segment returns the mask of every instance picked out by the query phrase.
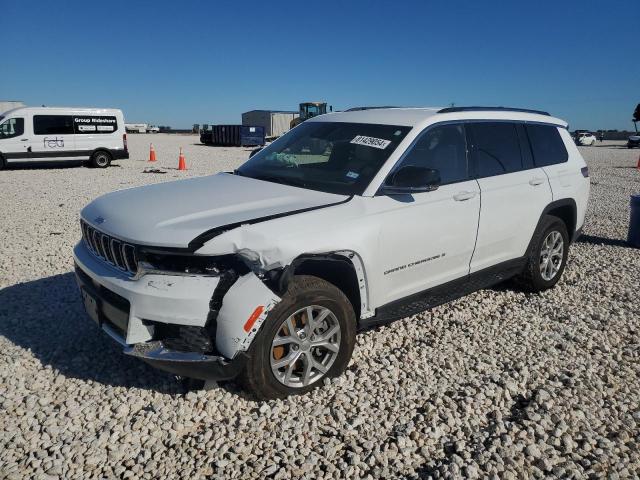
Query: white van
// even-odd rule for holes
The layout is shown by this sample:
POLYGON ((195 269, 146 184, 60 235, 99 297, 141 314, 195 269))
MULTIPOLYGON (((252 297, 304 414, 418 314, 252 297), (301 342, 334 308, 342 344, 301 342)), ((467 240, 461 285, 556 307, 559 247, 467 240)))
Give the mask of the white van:
POLYGON ((129 158, 125 129, 124 118, 121 110, 114 109, 46 107, 20 107, 3 113, 0 117, 0 170, 11 162, 56 160, 89 160, 94 167, 107 168, 113 160, 129 158))

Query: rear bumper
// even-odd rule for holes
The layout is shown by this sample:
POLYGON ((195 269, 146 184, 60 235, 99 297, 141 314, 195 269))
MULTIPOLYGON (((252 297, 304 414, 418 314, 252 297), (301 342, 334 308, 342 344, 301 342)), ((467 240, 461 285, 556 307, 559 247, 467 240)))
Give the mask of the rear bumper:
POLYGON ((98 259, 80 242, 74 249, 76 279, 89 317, 114 340, 121 345, 125 354, 135 357, 159 369, 177 375, 204 380, 224 380, 233 378, 241 372, 248 358, 245 352, 240 352, 231 360, 219 354, 204 354, 195 347, 192 352, 169 348, 158 337, 158 329, 164 326, 193 328, 199 331, 206 326, 209 309, 209 303, 219 280, 214 277, 195 277, 147 275, 139 280, 133 280, 98 259))
POLYGON ((130 158, 128 150, 120 149, 116 149, 118 150, 110 150, 111 155, 113 160, 128 159, 130 158))

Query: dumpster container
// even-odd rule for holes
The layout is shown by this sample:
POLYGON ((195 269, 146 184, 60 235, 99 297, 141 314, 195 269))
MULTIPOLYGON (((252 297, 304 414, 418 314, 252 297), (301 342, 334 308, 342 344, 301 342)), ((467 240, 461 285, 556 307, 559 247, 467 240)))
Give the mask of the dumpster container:
POLYGON ((204 124, 202 129, 200 131, 200 141, 205 144, 211 144, 212 142, 212 131, 210 125, 206 124, 204 124))
POLYGON ((257 126, 229 125, 212 125, 211 143, 214 145, 225 146, 261 146, 265 144, 265 132, 263 127, 257 126))
POLYGON ((628 234, 628 238, 627 240, 630 245, 637 248, 640 248, 640 193, 635 195, 631 195, 630 200, 630 218, 628 234))

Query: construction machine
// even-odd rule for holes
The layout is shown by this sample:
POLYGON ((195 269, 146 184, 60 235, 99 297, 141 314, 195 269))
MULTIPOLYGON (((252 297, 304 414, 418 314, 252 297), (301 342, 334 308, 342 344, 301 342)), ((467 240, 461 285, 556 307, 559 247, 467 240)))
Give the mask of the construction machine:
MULTIPOLYGON (((299 104, 299 116, 291 120, 290 124, 290 128, 293 128, 309 118, 316 117, 314 116, 322 115, 327 113, 327 102, 305 102, 299 104)), ((331 106, 329 108, 331 112, 333 110, 331 106)))

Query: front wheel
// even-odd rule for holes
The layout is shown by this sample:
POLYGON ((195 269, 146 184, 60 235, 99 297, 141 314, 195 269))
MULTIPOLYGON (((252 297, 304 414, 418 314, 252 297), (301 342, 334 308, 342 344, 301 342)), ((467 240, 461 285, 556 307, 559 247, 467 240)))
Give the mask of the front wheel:
POLYGON ((543 219, 541 224, 534 235, 531 248, 525 269, 518 279, 527 290, 537 292, 552 288, 559 280, 565 268, 568 254, 569 240, 566 224, 558 217, 547 215, 543 219))
POLYGON ((261 399, 283 398, 293 394, 303 394, 321 385, 324 378, 340 376, 344 371, 351 357, 355 342, 355 315, 351 304, 342 291, 333 285, 319 278, 311 276, 295 276, 282 300, 269 314, 263 327, 253 342, 246 368, 243 374, 243 382, 249 391, 261 399))
POLYGON ((104 151, 98 151, 92 156, 91 161, 91 166, 98 168, 105 168, 109 166, 111 162, 111 157, 109 153, 104 151))

